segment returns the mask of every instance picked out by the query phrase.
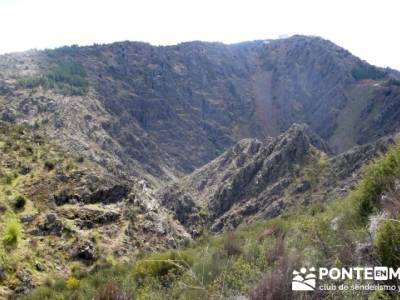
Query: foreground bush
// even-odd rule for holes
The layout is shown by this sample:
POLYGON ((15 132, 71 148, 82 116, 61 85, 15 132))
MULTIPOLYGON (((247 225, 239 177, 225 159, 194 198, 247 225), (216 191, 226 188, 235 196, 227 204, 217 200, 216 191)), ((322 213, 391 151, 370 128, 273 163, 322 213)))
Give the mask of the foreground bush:
POLYGON ((286 255, 282 255, 273 267, 271 271, 267 273, 264 277, 253 289, 250 294, 250 300, 264 300, 287 299, 292 299, 292 294, 290 284, 294 262, 292 257, 286 255))
POLYGON ((26 198, 21 195, 20 195, 16 197, 15 198, 13 202, 13 205, 15 209, 20 210, 24 208, 26 203, 26 198))
POLYGON ((15 219, 11 218, 7 220, 6 221, 6 226, 3 235, 3 242, 7 245, 12 246, 16 246, 21 235, 21 226, 19 222, 15 219))
POLYGON ((119 284, 114 281, 109 281, 109 282, 99 289, 96 295, 95 300, 130 300, 134 299, 133 292, 133 290, 129 289, 130 290, 123 289, 119 284))
POLYGON ((379 228, 375 240, 375 246, 379 257, 381 261, 382 265, 387 266, 398 267, 400 264, 400 222, 392 220, 386 220, 379 228))
POLYGON ((191 257, 186 253, 175 251, 168 251, 163 253, 155 254, 145 259, 140 260, 135 264, 134 269, 136 279, 139 284, 143 282, 147 277, 153 277, 158 278, 165 282, 162 277, 170 277, 179 276, 191 267, 193 263, 193 257, 191 257))
POLYGON ((382 193, 384 191, 390 190, 394 185, 396 180, 399 176, 400 172, 400 146, 398 145, 391 149, 388 153, 372 162, 364 169, 361 180, 358 184, 355 190, 351 193, 350 197, 356 204, 358 208, 358 212, 363 221, 366 221, 369 215, 374 212, 379 210, 380 206, 379 200, 382 193))
POLYGON ((239 242, 237 238, 233 232, 229 232, 224 242, 224 251, 228 256, 232 256, 241 254, 242 251, 241 250, 239 242))

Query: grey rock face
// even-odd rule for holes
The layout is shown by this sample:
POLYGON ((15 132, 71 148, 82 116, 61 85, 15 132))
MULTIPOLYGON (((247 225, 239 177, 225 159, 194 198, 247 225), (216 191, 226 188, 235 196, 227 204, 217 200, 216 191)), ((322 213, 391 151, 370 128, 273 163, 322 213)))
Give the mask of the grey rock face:
POLYGON ((57 214, 53 213, 48 213, 50 214, 47 214, 44 221, 38 225, 38 227, 33 233, 37 235, 54 235, 61 236, 62 233, 64 228, 62 221, 58 218, 57 214))
POLYGON ((23 223, 32 223, 35 218, 36 218, 36 214, 24 214, 20 216, 20 221, 23 223))
POLYGON ((97 225, 104 225, 116 222, 120 219, 121 215, 120 211, 108 210, 107 211, 101 212, 91 211, 93 212, 87 212, 83 211, 82 214, 76 216, 76 220, 75 222, 78 227, 83 228, 89 229, 94 227, 97 225))
POLYGON ((54 194, 53 199, 56 205, 60 206, 68 203, 73 204, 82 201, 81 196, 74 194, 75 195, 62 194, 58 194, 60 195, 55 195, 54 194))
POLYGON ((105 204, 115 203, 120 201, 128 195, 129 191, 129 189, 125 186, 120 185, 116 185, 108 189, 103 190, 99 190, 88 196, 84 196, 84 202, 89 203, 97 203, 99 202, 105 204))
POLYGON ((359 170, 365 162, 369 160, 374 157, 380 153, 386 152, 390 146, 392 146, 395 142, 392 137, 386 137, 381 139, 380 139, 373 143, 367 144, 361 146, 357 146, 343 153, 336 156, 331 160, 334 170, 334 171, 339 179, 347 178, 359 170))
POLYGON ((283 196, 283 192, 293 181, 293 170, 297 165, 302 164, 313 149, 329 150, 325 143, 313 133, 304 125, 295 124, 284 134, 274 139, 267 139, 264 143, 257 140, 243 140, 212 162, 185 178, 178 184, 168 187, 160 193, 161 202, 175 213, 182 224, 190 227, 203 221, 211 223, 211 228, 218 231, 228 224, 234 227, 241 223, 243 219, 252 215, 262 213, 271 217, 277 215, 285 205, 277 200, 283 196), (201 213, 206 210, 206 218, 201 213))
POLYGON ((70 204, 83 203, 87 204, 96 203, 110 204, 122 201, 129 193, 129 188, 125 186, 121 185, 115 185, 111 187, 103 189, 98 189, 92 193, 84 192, 82 195, 74 194, 63 193, 53 196, 53 200, 58 207, 65 204, 70 204))
POLYGON ((68 149, 92 160, 116 175, 142 175, 153 181, 166 181, 188 173, 210 161, 240 140, 247 138, 263 139, 267 136, 277 136, 287 130, 294 123, 306 123, 337 152, 342 152, 360 143, 371 142, 400 128, 399 105, 400 87, 393 72, 376 68, 383 75, 378 78, 356 79, 353 71, 358 68, 374 68, 331 42, 316 37, 294 36, 284 40, 259 41, 230 45, 196 42, 158 48, 144 43, 127 42, 91 47, 65 48, 53 51, 51 56, 40 51, 0 57, 0 117, 8 122, 39 124, 47 134, 68 149), (42 75, 57 63, 72 60, 82 65, 86 71, 90 90, 87 94, 68 98, 54 90, 20 88, 15 79, 30 74, 42 75), (27 64, 28 70, 20 70, 18 62, 27 64))
POLYGON ((256 218, 270 218, 278 216, 284 209, 301 204, 307 204, 317 197, 318 201, 328 200, 333 197, 342 196, 357 179, 361 166, 380 153, 387 151, 388 147, 394 142, 392 138, 384 138, 373 144, 356 147, 340 155, 329 158, 332 152, 325 142, 320 138, 306 125, 295 124, 282 135, 275 138, 268 138, 263 141, 252 139, 246 139, 241 141, 213 161, 176 183, 170 185, 161 190, 158 196, 162 204, 174 212, 178 220, 193 234, 205 226, 217 231, 238 226, 242 222, 256 218))

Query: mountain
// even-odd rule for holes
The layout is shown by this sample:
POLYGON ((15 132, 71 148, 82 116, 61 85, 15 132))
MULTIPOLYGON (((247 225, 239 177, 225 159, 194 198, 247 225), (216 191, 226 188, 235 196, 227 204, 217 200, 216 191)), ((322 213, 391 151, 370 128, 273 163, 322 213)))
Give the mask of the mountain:
POLYGON ((160 203, 174 212, 178 219, 194 236, 198 234, 205 228, 209 228, 213 231, 219 231, 223 229, 232 229, 245 222, 249 223, 257 219, 269 219, 291 210, 336 198, 344 195, 343 191, 348 191, 357 179, 361 167, 381 153, 385 153, 390 145, 394 145, 394 140, 390 138, 383 138, 372 144, 355 147, 337 156, 330 157, 330 148, 307 125, 294 124, 284 133, 275 138, 268 138, 264 140, 246 139, 241 141, 211 162, 175 183, 168 185, 159 192, 160 203))
POLYGON ((399 104, 400 84, 394 71, 381 69, 370 65, 330 42, 316 37, 294 36, 288 39, 256 41, 230 45, 216 43, 192 42, 171 46, 153 46, 144 43, 126 42, 86 47, 65 47, 54 50, 25 52, 0 56, 0 115, 2 120, 17 123, 26 122, 38 128, 62 145, 98 162, 112 172, 121 176, 125 174, 145 177, 156 185, 189 173, 208 162, 243 138, 261 138, 280 135, 294 123, 305 123, 326 141, 336 154, 357 145, 370 142, 399 129, 399 104))
POLYGON ((331 266, 366 265, 375 259, 394 266, 399 262, 391 253, 398 250, 397 227, 382 228, 382 215, 397 219, 400 211, 398 201, 399 148, 395 145, 400 125, 400 77, 398 71, 375 67, 328 41, 318 37, 294 36, 286 39, 253 41, 230 45, 195 41, 171 46, 153 46, 145 43, 129 42, 7 54, 0 56, 0 230, 0 298, 26 294, 23 299, 248 299, 292 299, 292 293, 287 291, 288 275, 301 264, 331 266))

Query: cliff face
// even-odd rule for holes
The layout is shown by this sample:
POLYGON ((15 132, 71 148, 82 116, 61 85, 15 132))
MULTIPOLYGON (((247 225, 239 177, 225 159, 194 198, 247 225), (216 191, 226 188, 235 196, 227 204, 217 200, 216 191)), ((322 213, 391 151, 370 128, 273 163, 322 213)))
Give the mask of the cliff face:
POLYGON ((284 40, 257 41, 231 45, 197 42, 184 43, 175 46, 157 47, 142 43, 126 42, 87 47, 70 47, 47 51, 5 55, 0 57, 0 115, 2 120, 10 122, 29 122, 67 147, 88 156, 115 173, 145 176, 154 182, 168 180, 190 172, 210 161, 239 140, 245 138, 260 138, 279 135, 296 122, 305 123, 328 142, 334 152, 341 152, 357 144, 370 142, 399 128, 398 103, 400 92, 399 82, 394 79, 396 72, 375 68, 355 57, 345 50, 323 39, 303 36, 295 36, 284 40))
POLYGON ((250 139, 242 140, 223 154, 198 170, 161 190, 158 196, 161 203, 172 211, 183 225, 190 229, 191 233, 195 235, 205 227, 215 231, 228 228, 233 228, 244 222, 248 222, 258 218, 272 218, 290 210, 314 203, 319 203, 344 195, 357 179, 361 168, 367 161, 381 153, 385 152, 394 141, 392 138, 384 138, 375 143, 353 148, 337 156, 329 157, 330 149, 322 140, 305 125, 294 124, 284 133, 275 138, 268 138, 264 140, 250 139))

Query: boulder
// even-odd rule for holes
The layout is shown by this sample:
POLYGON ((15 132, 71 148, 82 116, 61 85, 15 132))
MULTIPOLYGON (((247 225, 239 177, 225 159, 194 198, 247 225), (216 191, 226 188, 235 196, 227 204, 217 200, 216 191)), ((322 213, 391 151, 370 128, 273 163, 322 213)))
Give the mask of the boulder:
POLYGON ((79 195, 75 194, 70 194, 62 193, 58 195, 53 195, 53 200, 57 206, 60 206, 66 204, 74 204, 83 200, 81 198, 79 195))
POLYGON ((36 214, 23 214, 25 215, 21 215, 20 218, 21 223, 25 223, 27 224, 32 223, 35 218, 36 218, 36 214))
POLYGON ((71 256, 73 259, 77 259, 85 261, 94 261, 97 257, 96 249, 92 241, 88 240, 81 240, 76 243, 76 244, 72 246, 71 252, 71 256))
POLYGON ((116 222, 119 220, 121 215, 120 212, 115 210, 101 211, 89 209, 88 210, 82 209, 80 214, 76 216, 77 218, 75 222, 78 227, 85 228, 92 228, 97 225, 105 225, 116 222))
POLYGON ((28 165, 22 165, 20 168, 19 172, 21 175, 25 175, 31 172, 31 167, 28 165))
POLYGON ((44 222, 38 225, 37 229, 33 232, 34 234, 39 235, 54 235, 61 236, 62 233, 64 228, 62 221, 58 218, 57 214, 53 213, 48 213, 50 214, 47 214, 44 222))
POLYGON ((302 193, 310 189, 311 187, 311 183, 309 181, 305 180, 303 181, 296 186, 294 192, 297 193, 302 193))
POLYGON ((127 197, 129 193, 129 189, 125 186, 120 185, 116 185, 112 187, 111 188, 98 190, 91 194, 84 197, 84 202, 87 203, 98 203, 109 204, 118 202, 122 201, 125 197, 127 197))
POLYGON ((44 264, 39 262, 36 262, 35 265, 36 270, 42 272, 46 270, 46 268, 44 264))
POLYGON ((16 276, 19 281, 18 285, 16 286, 14 291, 18 294, 24 294, 28 292, 35 287, 32 281, 32 277, 30 273, 27 271, 18 271, 16 274, 16 276))

